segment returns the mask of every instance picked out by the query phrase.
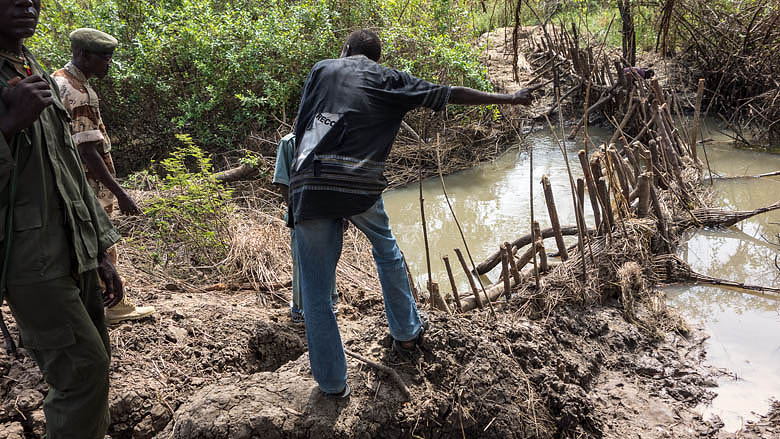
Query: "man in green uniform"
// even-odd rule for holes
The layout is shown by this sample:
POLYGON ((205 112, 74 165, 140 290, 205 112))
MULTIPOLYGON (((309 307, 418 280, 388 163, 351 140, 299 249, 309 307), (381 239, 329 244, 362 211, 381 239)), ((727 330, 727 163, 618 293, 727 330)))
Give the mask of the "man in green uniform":
MULTIPOLYGON (((71 130, 72 138, 84 165, 85 175, 99 202, 110 218, 114 208, 114 200, 117 200, 121 212, 130 215, 141 214, 140 210, 130 196, 116 181, 114 164, 111 154, 111 142, 101 117, 98 95, 87 80, 92 77, 104 78, 108 73, 114 51, 118 43, 114 37, 98 30, 89 28, 81 28, 70 33, 73 58, 65 67, 53 73, 52 77, 58 86, 61 99, 71 118, 71 130)), ((150 306, 138 306, 130 299, 126 290, 123 299, 114 306, 105 310, 106 323, 110 325, 127 320, 138 320, 153 314, 156 308, 150 306)), ((106 251, 113 265, 117 264, 117 247, 115 246, 106 251)))
POLYGON ((41 0, 0 0, 0 241, 2 272, 0 288, 7 300, 20 332, 22 344, 38 364, 50 390, 44 402, 48 439, 78 438, 103 439, 109 424, 108 401, 110 348, 102 307, 118 302, 123 296, 122 283, 104 252, 120 239, 87 183, 78 153, 71 140, 69 118, 57 92, 57 87, 22 43, 36 31, 41 0), (105 282, 106 288, 102 298, 99 278, 105 282))

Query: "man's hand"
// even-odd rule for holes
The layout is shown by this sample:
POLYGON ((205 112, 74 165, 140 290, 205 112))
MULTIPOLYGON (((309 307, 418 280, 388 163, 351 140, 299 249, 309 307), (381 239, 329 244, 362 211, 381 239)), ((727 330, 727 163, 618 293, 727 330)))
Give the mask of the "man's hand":
POLYGON ((512 105, 529 105, 532 103, 533 99, 531 95, 531 91, 528 89, 522 89, 512 95, 512 105))
POLYGON ((8 110, 5 117, 0 120, 0 131, 8 139, 30 126, 37 120, 44 109, 53 103, 53 95, 48 82, 38 75, 33 75, 23 79, 15 78, 8 81, 9 88, 2 87, 0 97, 6 105, 8 110))
POLYGON ((118 203, 121 213, 127 215, 140 215, 142 212, 140 208, 136 204, 126 191, 122 191, 117 198, 118 203))
POLYGON ((98 256, 99 263, 98 268, 98 274, 105 285, 105 289, 103 292, 103 303, 105 307, 111 307, 120 302, 124 295, 122 282, 113 265, 107 256, 105 251, 98 256))

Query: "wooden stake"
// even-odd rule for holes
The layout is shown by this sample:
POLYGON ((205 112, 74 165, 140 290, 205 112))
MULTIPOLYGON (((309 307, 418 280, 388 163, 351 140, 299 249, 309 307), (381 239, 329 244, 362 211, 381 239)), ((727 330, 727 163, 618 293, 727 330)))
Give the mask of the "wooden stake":
POLYGON ((509 249, 508 255, 509 255, 508 262, 509 260, 510 270, 512 275, 514 279, 516 284, 521 284, 521 278, 519 270, 518 270, 514 256, 513 248, 509 242, 505 242, 505 248, 509 249))
POLYGON ((473 277, 461 252, 459 248, 455 248, 454 250, 457 256, 466 275, 475 298, 476 304, 481 310, 483 307, 482 301, 477 286, 473 277))
MULTIPOLYGON (((562 261, 566 261, 568 258, 568 253, 561 233, 561 229, 558 215, 550 182, 547 176, 543 174, 541 181, 551 225, 555 235, 555 239, 559 252, 562 261)), ((541 236, 541 230, 540 234, 535 236, 541 236)))
POLYGON ((649 187, 651 200, 657 221, 657 224, 662 236, 664 243, 664 248, 666 252, 671 251, 671 244, 669 241, 668 228, 667 230, 666 222, 658 197, 653 184, 650 184, 649 187))
POLYGON ((433 282, 428 285, 431 296, 431 301, 432 307, 439 309, 446 312, 451 315, 452 313, 449 308, 449 307, 444 299, 441 295, 439 290, 438 283, 433 282))
POLYGON ((644 173, 639 176, 638 188, 639 190, 639 201, 637 213, 637 217, 644 218, 649 214, 650 196, 650 176, 646 173, 644 173))
POLYGON ((549 268, 548 265, 547 255, 545 250, 543 241, 541 237, 541 231, 540 226, 538 222, 534 221, 533 225, 534 231, 535 236, 538 236, 537 244, 540 248, 539 253, 539 271, 543 273, 548 271, 549 268))
POLYGON ((502 260, 503 276, 504 288, 505 296, 507 300, 511 299, 511 285, 510 274, 509 259, 514 257, 510 254, 511 250, 506 247, 506 245, 502 245, 502 260))
POLYGON ((530 246, 528 250, 527 250, 518 258, 517 263, 517 270, 521 270, 534 258, 534 254, 540 250, 538 243, 530 246))
POLYGON ((602 201, 602 208, 606 213, 605 218, 606 220, 607 232, 610 233, 615 223, 608 189, 605 177, 600 177, 597 182, 599 197, 601 203, 602 201))
POLYGON ((442 259, 443 259, 445 267, 447 271, 449 280, 451 284, 452 290, 453 295, 457 312, 462 312, 460 299, 453 273, 449 260, 448 256, 444 255, 442 259))
MULTIPOLYGON (((585 184, 583 178, 578 178, 576 182, 577 186, 577 194, 579 209, 577 213, 579 215, 581 224, 587 228, 584 216, 584 200, 585 184)), ((586 233, 583 239, 587 239, 587 229, 586 233)))
POLYGON ((582 167, 585 180, 588 189, 588 193, 591 203, 592 210, 594 215, 595 225, 596 231, 600 228, 602 220, 601 219, 601 215, 599 207, 597 188, 588 161, 588 159, 584 150, 579 150, 578 155, 582 167))
POLYGON ((611 162, 613 170, 617 175, 618 181, 621 187, 621 193, 624 199, 628 202, 630 195, 630 185, 629 187, 627 176, 625 175, 625 171, 622 165, 622 161, 614 148, 608 148, 607 153, 611 162))
POLYGON ((404 264, 408 278, 409 285, 414 298, 416 303, 420 303, 419 293, 417 289, 410 270, 403 252, 401 252, 404 264))

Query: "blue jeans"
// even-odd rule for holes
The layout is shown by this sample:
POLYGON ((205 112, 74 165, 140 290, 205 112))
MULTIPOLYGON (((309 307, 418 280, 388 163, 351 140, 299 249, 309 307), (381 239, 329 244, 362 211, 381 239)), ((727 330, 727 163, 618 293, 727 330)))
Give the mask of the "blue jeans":
MULTIPOLYGON (((301 290, 306 309, 305 325, 312 373, 323 392, 333 393, 341 391, 346 384, 347 376, 346 360, 336 318, 330 305, 330 287, 335 277, 336 266, 341 254, 343 239, 343 228, 341 219, 318 219, 296 223, 296 246, 300 267, 301 290)), ((423 326, 411 292, 402 255, 390 228, 389 221, 381 198, 369 210, 348 219, 370 239, 382 289, 386 315, 391 336, 398 341, 414 340, 423 326)))
MULTIPOLYGON (((298 310, 303 311, 304 309, 300 285, 300 266, 297 255, 295 239, 295 229, 290 229, 291 235, 291 246, 292 270, 292 301, 294 305, 298 310)), ((334 306, 338 301, 338 295, 335 276, 334 276, 330 291, 331 302, 334 306)))

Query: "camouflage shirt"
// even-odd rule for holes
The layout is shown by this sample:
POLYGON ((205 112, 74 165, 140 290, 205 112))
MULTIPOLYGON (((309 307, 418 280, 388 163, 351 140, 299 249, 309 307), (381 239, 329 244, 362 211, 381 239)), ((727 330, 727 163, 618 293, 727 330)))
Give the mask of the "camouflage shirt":
MULTIPOLYGON (((101 118, 99 107, 99 99, 94 89, 90 86, 86 77, 73 63, 69 62, 64 68, 54 72, 52 76, 58 87, 65 107, 71 116, 71 131, 73 142, 77 147, 84 143, 99 142, 98 151, 101 155, 107 168, 111 175, 115 175, 115 169, 110 152, 111 148, 111 143, 101 118)), ((115 197, 85 166, 84 168, 88 181, 100 203, 104 208, 113 204, 115 197)))

